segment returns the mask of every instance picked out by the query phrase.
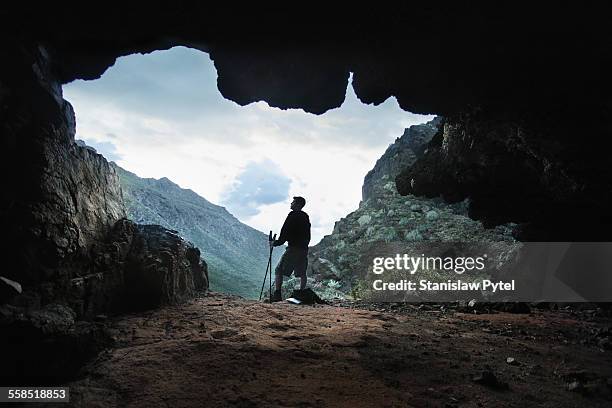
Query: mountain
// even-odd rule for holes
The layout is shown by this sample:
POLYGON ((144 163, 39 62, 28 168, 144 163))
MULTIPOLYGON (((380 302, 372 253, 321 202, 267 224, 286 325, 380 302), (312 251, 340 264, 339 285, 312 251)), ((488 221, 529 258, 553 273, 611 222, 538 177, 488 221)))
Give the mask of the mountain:
MULTIPOLYGON (((207 263, 211 289, 240 295, 249 298, 258 298, 267 265, 269 252, 266 234, 242 223, 223 207, 214 204, 190 190, 182 188, 167 178, 156 179, 150 178, 141 178, 115 164, 123 192, 128 218, 140 224, 156 224, 176 231, 184 238, 190 241, 201 250, 202 256, 207 263)), ((283 251, 276 249, 273 258, 273 268, 283 251)))
POLYGON ((382 179, 386 177, 394 177, 407 167, 411 165, 416 161, 417 157, 422 155, 426 147, 429 142, 437 132, 442 121, 442 117, 435 117, 431 121, 421 124, 411 126, 405 129, 403 134, 394 141, 377 161, 373 169, 366 174, 362 188, 362 199, 365 201, 374 196, 379 187, 384 183, 382 179))
POLYGON ((511 248, 515 241, 511 235, 514 224, 500 225, 491 229, 485 229, 481 222, 468 218, 466 201, 454 204, 445 203, 441 198, 427 198, 410 195, 402 196, 397 192, 395 178, 403 169, 412 165, 427 149, 427 144, 443 127, 443 118, 436 117, 432 121, 407 128, 402 136, 396 139, 379 159, 372 170, 365 176, 362 191, 362 199, 357 210, 336 222, 332 233, 326 236, 316 245, 310 248, 308 273, 312 280, 314 289, 324 297, 363 296, 364 278, 371 265, 371 253, 377 253, 379 257, 383 251, 403 252, 422 243, 433 242, 452 242, 507 243, 511 248))

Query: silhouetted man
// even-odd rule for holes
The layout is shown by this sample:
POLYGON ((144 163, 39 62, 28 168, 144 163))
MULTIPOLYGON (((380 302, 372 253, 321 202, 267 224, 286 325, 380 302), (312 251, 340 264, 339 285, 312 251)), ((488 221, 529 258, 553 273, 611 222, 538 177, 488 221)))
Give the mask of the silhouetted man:
POLYGON ((304 197, 294 197, 290 207, 292 211, 288 215, 283 225, 278 239, 270 243, 276 247, 288 242, 288 246, 275 270, 275 291, 272 300, 277 302, 282 300, 281 292, 283 276, 289 276, 294 272, 296 277, 300 277, 300 289, 305 289, 307 281, 306 271, 308 263, 307 255, 309 242, 311 237, 310 232, 310 224, 308 215, 302 209, 306 203, 304 197))

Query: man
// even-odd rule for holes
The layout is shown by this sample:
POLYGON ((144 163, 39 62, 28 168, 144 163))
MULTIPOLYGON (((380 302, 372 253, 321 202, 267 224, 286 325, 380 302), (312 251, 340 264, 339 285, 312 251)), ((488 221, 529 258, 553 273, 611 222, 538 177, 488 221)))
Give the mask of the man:
POLYGON ((279 246, 288 241, 288 246, 275 270, 275 290, 272 300, 276 302, 282 300, 281 291, 283 280, 283 276, 290 276, 294 271, 296 277, 300 277, 300 290, 305 289, 307 281, 306 272, 308 261, 307 257, 308 253, 308 247, 311 236, 310 231, 310 224, 308 215, 302 209, 306 203, 304 197, 294 197, 290 207, 292 211, 288 215, 283 225, 279 236, 277 240, 271 241, 270 245, 279 246))

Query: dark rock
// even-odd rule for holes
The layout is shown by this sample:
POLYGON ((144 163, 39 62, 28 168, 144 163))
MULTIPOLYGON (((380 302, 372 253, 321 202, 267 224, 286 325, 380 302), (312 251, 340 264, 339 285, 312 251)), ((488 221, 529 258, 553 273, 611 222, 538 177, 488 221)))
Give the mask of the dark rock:
POLYGON ((598 347, 599 347, 603 350, 612 350, 612 343, 610 339, 611 338, 605 337, 598 340, 598 347))
POLYGON ((327 304, 327 302, 323 300, 310 288, 305 288, 307 289, 299 290, 297 289, 293 291, 290 297, 294 298, 298 300, 303 304, 311 305, 316 304, 327 304))
POLYGON ((480 373, 472 378, 473 382, 489 387, 500 390, 504 390, 509 388, 509 386, 506 382, 500 381, 497 377, 493 372, 489 370, 485 370, 480 373))
POLYGON ((611 179, 610 173, 604 170, 595 178, 587 178, 590 164, 599 157, 597 152, 585 153, 585 148, 571 133, 585 131, 578 126, 574 127, 565 123, 543 125, 539 120, 532 118, 513 119, 479 109, 471 112, 446 117, 442 128, 429 144, 426 153, 411 166, 406 168, 396 179, 399 193, 437 197, 441 195, 447 202, 458 202, 469 198, 469 217, 480 220, 488 227, 510 222, 520 223, 521 227, 515 230, 515 235, 519 240, 544 241, 601 240, 611 233, 605 229, 594 230, 591 226, 593 221, 586 223, 566 215, 589 213, 598 218, 596 224, 606 225, 611 222, 605 210, 607 201, 594 199, 598 191, 603 191, 611 179), (572 155, 581 155, 580 159, 568 167, 566 158, 572 155))
POLYGON ((575 392, 583 392, 585 389, 584 385, 580 382, 578 381, 574 381, 570 383, 568 383, 566 387, 568 391, 575 392))
POLYGON ((11 301, 17 295, 22 293, 22 289, 21 285, 17 282, 4 277, 0 275, 0 303, 7 303, 11 301))
POLYGON ((0 372, 0 382, 25 385, 30 384, 49 385, 58 384, 72 377, 84 362, 111 342, 105 327, 97 324, 76 321, 74 311, 65 305, 49 304, 39 309, 30 310, 8 305, 0 305, 0 325, 2 332, 2 347, 0 354, 3 368, 0 372))
POLYGON ((125 282, 125 298, 127 309, 143 309, 152 308, 167 304, 179 303, 193 297, 198 290, 204 290, 208 288, 207 265, 201 260, 199 250, 179 237, 175 232, 156 225, 135 225, 135 231, 130 251, 126 260, 124 272, 125 282))
POLYGON ((119 313, 178 303, 193 297, 197 291, 205 291, 208 287, 207 265, 200 257, 199 250, 178 236, 176 232, 156 225, 139 225, 125 218, 116 223, 106 243, 98 246, 92 251, 94 264, 90 273, 73 282, 73 293, 69 299, 72 306, 80 315, 88 317, 104 312, 119 313))
POLYGON ((508 313, 523 314, 528 314, 531 312, 531 308, 528 303, 522 302, 497 302, 490 305, 491 309, 493 309, 504 312, 508 313))
POLYGON ((506 359, 506 363, 509 365, 516 366, 522 365, 513 357, 507 357, 506 359))

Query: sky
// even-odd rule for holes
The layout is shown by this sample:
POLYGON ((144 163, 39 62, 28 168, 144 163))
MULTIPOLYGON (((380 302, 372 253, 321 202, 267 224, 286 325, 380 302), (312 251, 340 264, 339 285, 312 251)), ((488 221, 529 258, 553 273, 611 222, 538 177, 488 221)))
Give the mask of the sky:
POLYGON ((293 196, 303 196, 307 203, 304 210, 309 214, 312 226, 312 246, 333 230, 333 223, 359 207, 363 178, 390 144, 409 126, 431 120, 433 115, 419 115, 402 111, 393 96, 378 106, 362 104, 357 98, 349 82, 343 106, 320 115, 307 113, 300 109, 283 110, 271 107, 264 101, 242 106, 223 98, 216 86, 217 73, 207 53, 184 47, 176 47, 168 50, 122 57, 97 80, 89 81, 78 80, 63 86, 64 98, 74 106, 77 124, 76 138, 83 140, 108 159, 141 177, 168 178, 182 187, 191 189, 211 202, 223 206, 241 221, 259 230, 279 232, 293 196))

